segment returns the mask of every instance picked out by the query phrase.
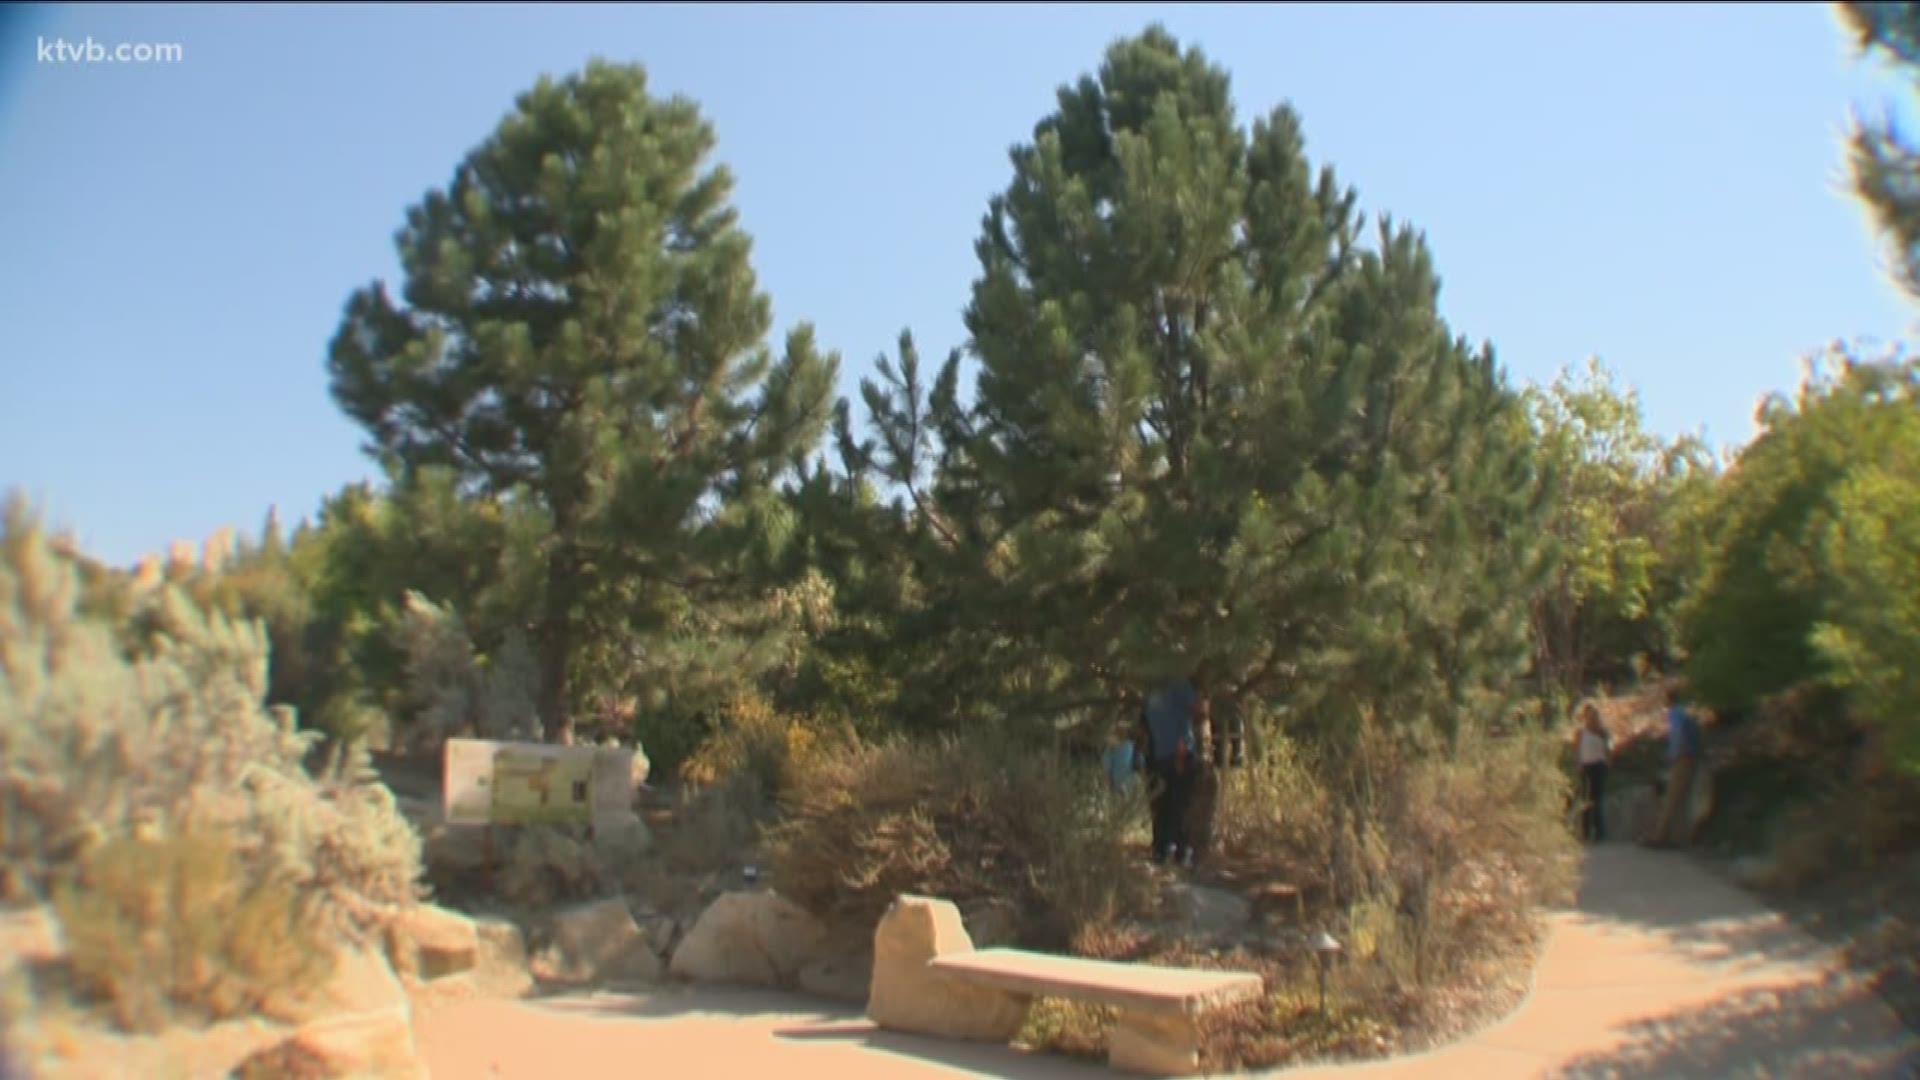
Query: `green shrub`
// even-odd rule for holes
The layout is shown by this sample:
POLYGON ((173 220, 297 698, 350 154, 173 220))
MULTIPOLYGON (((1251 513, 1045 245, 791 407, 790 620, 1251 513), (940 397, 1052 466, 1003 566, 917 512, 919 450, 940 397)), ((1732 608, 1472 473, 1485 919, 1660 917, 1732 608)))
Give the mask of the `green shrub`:
MULTIPOLYGON (((21 502, 10 503, 0 541, 0 897, 16 900, 62 895, 68 912, 91 920, 106 942, 127 895, 88 896, 129 865, 175 866, 170 860, 209 860, 223 886, 201 897, 196 910, 222 924, 279 919, 279 889, 319 926, 350 933, 372 928, 417 894, 420 842, 359 750, 341 755, 318 777, 306 769, 318 735, 298 730, 291 709, 266 709, 267 647, 262 627, 203 610, 166 585, 142 602, 158 606, 165 629, 127 651, 121 627, 80 610, 76 558, 67 545, 50 542, 21 502), (136 835, 186 846, 158 851, 136 835)), ((151 1008, 131 1001, 115 1005, 125 1016, 148 1016, 151 1008)), ((228 947, 215 953, 246 966, 228 947)))
POLYGON ((775 710, 762 696, 741 692, 731 697, 719 712, 710 734, 682 764, 679 772, 683 779, 699 787, 711 786, 727 778, 742 776, 750 779, 762 793, 773 794, 786 788, 799 761, 815 749, 821 740, 814 729, 775 710))
POLYGON ((271 993, 312 989, 331 972, 332 956, 311 895, 279 877, 264 877, 248 866, 229 833, 211 830, 153 837, 134 835, 115 837, 91 851, 72 879, 59 885, 53 902, 68 944, 68 969, 77 989, 109 1004, 118 1022, 128 1030, 153 1031, 165 1026, 177 1006, 184 1006, 211 1020, 254 1014, 271 993))
POLYGON ((1127 862, 1125 803, 1107 797, 1101 771, 1046 750, 983 739, 835 745, 800 759, 785 797, 786 816, 768 835, 774 880, 785 895, 829 918, 871 927, 899 893, 930 895, 960 902, 989 897, 1010 900, 1021 912, 1020 936, 1036 946, 1059 947, 1084 925, 1101 923, 1146 904, 1147 877, 1127 862))

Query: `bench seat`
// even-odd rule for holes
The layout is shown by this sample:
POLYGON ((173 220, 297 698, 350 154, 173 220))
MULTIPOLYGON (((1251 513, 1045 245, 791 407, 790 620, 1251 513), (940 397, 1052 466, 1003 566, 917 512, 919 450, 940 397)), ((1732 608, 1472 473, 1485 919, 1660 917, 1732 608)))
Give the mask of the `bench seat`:
POLYGON ((937 957, 928 962, 938 972, 1004 991, 1047 997, 1065 998, 1122 1009, 1154 1013, 1195 1013, 1261 996, 1265 988, 1261 976, 1250 973, 1158 967, 1134 963, 1103 961, 1028 952, 1014 949, 997 948, 937 957))
POLYGON ((1154 1076, 1190 1076, 1199 1069, 1200 1034, 1196 1020, 1209 1010, 1262 996, 1265 986, 1259 974, 1159 967, 1140 964, 1100 961, 998 948, 936 956, 926 964, 940 976, 1026 998, 1037 997, 1061 998, 1117 1008, 1120 1014, 1109 1044, 1109 1063, 1117 1069, 1154 1076))

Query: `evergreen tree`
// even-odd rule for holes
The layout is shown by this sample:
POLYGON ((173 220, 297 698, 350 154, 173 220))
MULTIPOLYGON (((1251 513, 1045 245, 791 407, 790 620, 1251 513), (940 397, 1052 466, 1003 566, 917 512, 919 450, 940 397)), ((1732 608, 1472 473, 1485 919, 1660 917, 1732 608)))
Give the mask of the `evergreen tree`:
POLYGON ((964 718, 953 702, 997 701, 1017 716, 1045 716, 1118 706, 1160 679, 1191 674, 1227 713, 1257 701, 1285 700, 1300 719, 1332 720, 1335 732, 1361 713, 1446 727, 1526 664, 1528 599, 1549 566, 1541 526, 1547 506, 1524 410, 1488 353, 1453 338, 1437 312, 1438 282, 1422 237, 1385 219, 1372 231, 1330 169, 1311 170, 1296 115, 1282 107, 1245 129, 1236 121, 1225 73, 1156 27, 1110 47, 1100 72, 1058 92, 1058 107, 1012 155, 1013 183, 991 202, 976 249, 982 267, 965 314, 977 376, 973 402, 959 404, 957 354, 925 388, 910 346, 865 389, 876 441, 846 448, 851 487, 879 479, 908 491, 897 519, 918 591, 897 622, 944 643, 950 721, 964 718))
POLYGON ((691 101, 653 99, 640 68, 596 62, 564 81, 542 80, 456 172, 451 184, 412 209, 398 242, 407 284, 397 303, 379 283, 355 293, 331 350, 335 398, 371 434, 373 448, 402 473, 437 464, 451 469, 466 490, 527 502, 545 515, 539 648, 541 712, 549 738, 569 738, 577 669, 610 634, 608 602, 658 621, 663 594, 696 586, 741 585, 691 569, 760 520, 726 505, 765 506, 771 479, 816 442, 826 420, 836 361, 817 352, 808 327, 792 332, 778 361, 763 344, 770 322, 769 301, 755 289, 748 239, 727 203, 732 181, 725 169, 705 165, 715 137, 691 101))
MULTIPOLYGON (((1856 119, 1849 143, 1851 174, 1855 191, 1867 205, 1875 225, 1892 250, 1894 277, 1910 296, 1920 297, 1920 151, 1889 116, 1870 122, 1856 119)), ((1920 91, 1920 5, 1886 0, 1846 0, 1838 5, 1839 14, 1861 53, 1876 56, 1903 76, 1913 88, 1920 91)))

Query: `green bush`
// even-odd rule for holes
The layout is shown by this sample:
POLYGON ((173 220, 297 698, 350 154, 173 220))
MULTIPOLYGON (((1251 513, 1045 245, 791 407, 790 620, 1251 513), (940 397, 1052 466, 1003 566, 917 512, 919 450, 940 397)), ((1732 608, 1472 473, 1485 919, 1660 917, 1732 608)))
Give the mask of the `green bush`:
POLYGON ((1045 750, 990 739, 948 739, 834 746, 800 759, 785 797, 786 816, 768 835, 774 880, 785 896, 835 920, 871 927, 899 893, 930 895, 958 902, 991 897, 1012 901, 1021 913, 1023 941, 1045 947, 1062 947, 1080 929, 1144 907, 1148 880, 1130 861, 1124 842, 1128 804, 1107 796, 1101 771, 1045 750))
POLYGON ((1920 775, 1920 678, 1912 661, 1920 641, 1920 440, 1920 361, 1864 362, 1843 355, 1810 377, 1794 399, 1775 399, 1763 413, 1764 432, 1741 455, 1716 497, 1712 554, 1705 578, 1684 609, 1689 681, 1707 705, 1728 713, 1746 713, 1773 696, 1804 685, 1824 685, 1846 693, 1846 709, 1829 714, 1837 722, 1851 714, 1878 726, 1888 758, 1920 775))

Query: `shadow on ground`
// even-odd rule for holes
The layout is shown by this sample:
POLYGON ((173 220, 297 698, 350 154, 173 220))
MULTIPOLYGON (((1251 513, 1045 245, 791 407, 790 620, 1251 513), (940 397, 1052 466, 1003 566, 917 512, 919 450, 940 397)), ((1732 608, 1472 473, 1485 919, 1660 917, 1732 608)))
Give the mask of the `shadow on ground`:
POLYGON ((1553 1073, 1564 1080, 1724 1080, 1748 1077, 1817 1077, 1823 1080, 1920 1080, 1920 1045, 1909 1035, 1893 1039, 1853 1031, 1849 1021, 1871 990, 1844 976, 1832 975, 1822 981, 1779 990, 1760 989, 1726 997, 1685 1013, 1634 1023, 1624 1033, 1624 1044, 1607 1052, 1581 1056, 1553 1073))
POLYGON ((1578 908, 1586 917, 1657 935, 1693 959, 1708 962, 1818 963, 1829 958, 1831 949, 1732 884, 1707 873, 1686 874, 1686 889, 1671 888, 1678 875, 1670 876, 1662 871, 1683 866, 1693 871, 1688 855, 1676 852, 1645 853, 1626 843, 1610 843, 1590 848, 1588 867, 1579 893, 1578 908))
POLYGON ((811 1043, 836 1042, 1003 1080, 1089 1080, 1113 1075, 1102 1062, 1026 1052, 995 1044, 971 1043, 924 1037, 882 1030, 863 1020, 830 1025, 781 1027, 772 1033, 781 1041, 811 1043))

